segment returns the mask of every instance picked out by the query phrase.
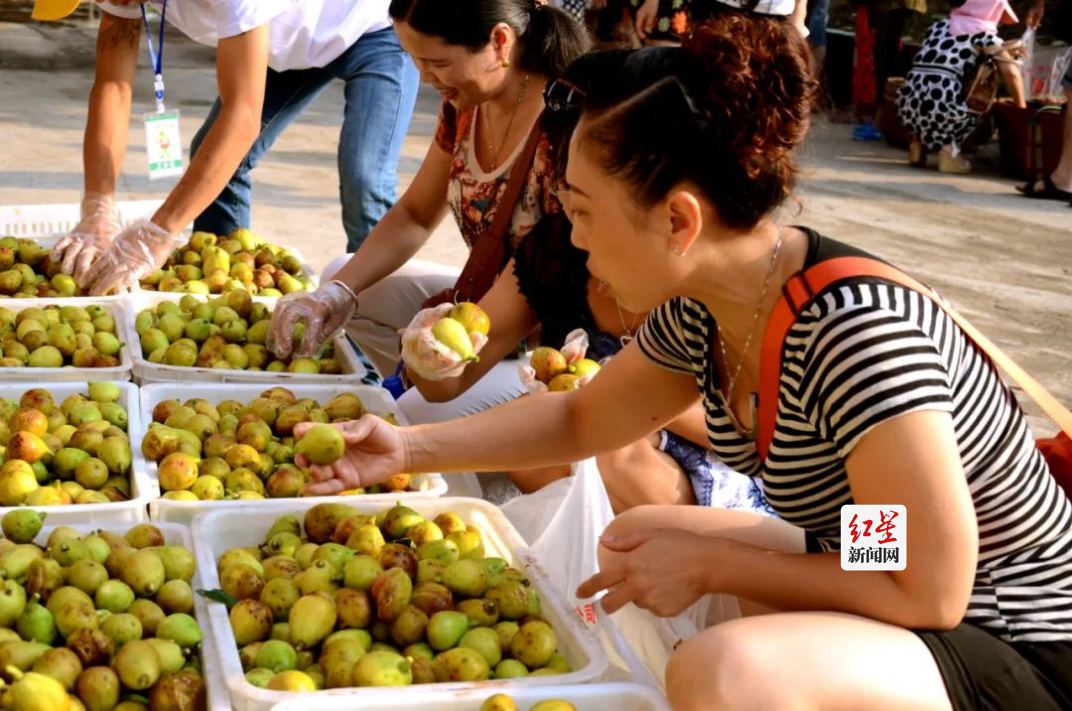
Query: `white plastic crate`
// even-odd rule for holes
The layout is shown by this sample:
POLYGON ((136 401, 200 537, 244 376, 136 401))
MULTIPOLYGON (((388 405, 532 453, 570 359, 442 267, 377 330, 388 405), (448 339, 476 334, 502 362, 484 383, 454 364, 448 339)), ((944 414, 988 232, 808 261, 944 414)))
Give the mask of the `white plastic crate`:
MULTIPOLYGON (((334 338, 335 357, 342 371, 340 375, 304 374, 281 372, 247 371, 192 367, 181 367, 150 363, 143 355, 135 325, 136 315, 146 308, 152 308, 166 301, 178 303, 185 294, 149 292, 142 291, 129 297, 126 305, 125 338, 131 346, 130 351, 133 362, 133 374, 136 381, 143 386, 155 383, 184 382, 215 383, 244 383, 265 384, 266 388, 278 385, 286 387, 293 385, 328 385, 344 383, 359 383, 368 373, 344 335, 340 334, 334 338)), ((273 307, 277 299, 253 297, 254 301, 273 307)), ((203 301, 210 297, 198 296, 203 301)))
MULTIPOLYGON (((543 688, 592 682, 602 677, 608 666, 608 659, 598 640, 557 593, 551 582, 532 558, 526 545, 511 524, 495 506, 478 498, 443 498, 407 499, 407 505, 429 518, 445 512, 454 512, 481 530, 488 555, 502 557, 515 567, 524 570, 541 599, 543 615, 555 629, 559 650, 574 670, 568 674, 466 683, 460 682, 399 687, 348 689, 335 689, 299 695, 258 688, 245 680, 225 605, 209 603, 209 619, 224 676, 230 689, 232 706, 235 711, 269 711, 279 702, 300 700, 319 705, 338 701, 345 708, 396 707, 421 700, 431 693, 464 694, 485 690, 491 693, 533 687, 543 688)), ((198 565, 207 587, 220 587, 215 562, 222 553, 231 548, 259 545, 274 519, 290 512, 302 518, 311 505, 299 498, 272 510, 244 510, 204 514, 195 518, 192 529, 198 565)), ((386 502, 371 502, 361 498, 346 502, 362 513, 372 515, 394 504, 386 502)))
MULTIPOLYGON (((147 507, 154 490, 148 474, 145 462, 140 450, 141 422, 139 393, 137 387, 128 382, 117 382, 120 392, 119 403, 128 413, 127 430, 131 444, 131 499, 125 502, 39 507, 35 508, 48 514, 48 524, 56 525, 131 526, 148 520, 147 507)), ((88 394, 87 383, 28 383, 0 383, 0 397, 18 400, 22 394, 33 388, 43 388, 51 393, 57 406, 67 397, 74 394, 88 394)), ((12 509, 8 507, 0 507, 0 517, 12 509)))
POLYGON ((323 698, 306 696, 277 704, 271 711, 351 711, 356 708, 366 711, 479 711, 481 702, 498 693, 508 694, 516 703, 519 711, 526 711, 539 700, 558 699, 568 701, 579 711, 671 711, 666 699, 651 688, 635 684, 615 683, 548 687, 497 689, 482 687, 460 692, 433 692, 402 694, 381 703, 365 701, 356 693, 348 697, 323 698))
MULTIPOLYGON (((254 504, 259 511, 270 512, 281 506, 287 508, 295 499, 268 499, 264 501, 177 501, 161 498, 157 464, 149 461, 147 465, 150 490, 149 515, 151 520, 190 524, 196 515, 214 511, 248 510, 254 504)), ((141 404, 139 442, 152 420, 152 412, 156 405, 164 400, 177 399, 183 402, 194 397, 203 398, 214 405, 229 399, 247 403, 257 398, 269 385, 236 384, 230 385, 205 383, 192 391, 189 385, 173 384, 155 384, 144 387, 141 392, 141 404)), ((400 424, 408 424, 395 402, 385 390, 373 386, 341 384, 320 386, 286 386, 299 398, 312 398, 324 403, 342 393, 354 393, 361 399, 367 411, 379 415, 394 414, 400 424)), ((418 497, 438 497, 446 494, 447 484, 443 476, 436 473, 415 475, 411 484, 419 491, 403 493, 369 494, 353 497, 304 497, 300 501, 313 505, 320 503, 344 503, 351 504, 355 501, 381 501, 392 502, 418 497)))
MULTIPOLYGON (((19 238, 57 237, 67 233, 76 227, 81 218, 81 207, 79 203, 62 203, 13 206, 0 206, 0 236, 13 236, 19 238)), ((150 217, 162 205, 162 200, 142 200, 138 201, 123 201, 116 204, 123 224, 128 224, 140 219, 150 217)))
MULTIPOLYGON (((10 302, 21 303, 27 301, 34 301, 60 305, 84 305, 93 301, 108 302, 122 302, 129 289, 119 294, 99 297, 61 297, 26 299, 20 298, 0 298, 0 306, 10 302)), ((61 238, 60 235, 32 238, 37 244, 50 250, 58 243, 61 238)), ((6 236, 1 228, 0 236, 6 236)))
MULTIPOLYGON (((208 604, 200 595, 194 594, 194 616, 203 632, 203 640, 200 647, 202 677, 205 683, 208 711, 230 711, 226 686, 220 669, 213 661, 219 657, 215 647, 216 641, 210 631, 211 627, 207 610, 208 604)), ((187 527, 174 524, 155 524, 163 535, 167 545, 181 546, 194 553, 194 548, 190 532, 187 527)), ((124 534, 137 524, 119 525, 114 524, 92 525, 81 523, 67 523, 84 536, 102 528, 117 534, 124 534)), ((52 531, 54 522, 51 517, 47 520, 50 525, 42 529, 35 541, 39 545, 44 545, 52 531)), ((204 577, 199 565, 191 581, 191 586, 195 591, 203 588, 204 577)))
MULTIPOLYGON (((63 235, 71 231, 81 219, 81 206, 77 203, 62 203, 18 206, 0 206, 0 237, 7 236, 34 239, 37 243, 50 248, 54 246, 63 235)), ((162 200, 141 200, 137 201, 122 201, 117 204, 121 222, 125 225, 144 218, 150 218, 162 204, 162 200)), ((300 261, 303 275, 309 280, 310 289, 315 289, 319 282, 318 275, 298 249, 291 247, 284 247, 300 261)), ((133 289, 136 293, 141 290, 136 284, 133 289)))
POLYGON ((43 308, 47 306, 61 306, 74 305, 82 307, 93 305, 101 305, 114 320, 116 327, 116 335, 123 344, 119 352, 120 366, 108 368, 76 368, 72 367, 50 368, 13 367, 9 368, 0 367, 0 382, 15 382, 24 383, 45 382, 49 383, 68 382, 107 381, 131 381, 133 361, 131 356, 135 349, 130 348, 130 343, 125 326, 127 319, 123 300, 94 299, 87 298, 78 300, 20 299, 0 300, 0 307, 9 309, 17 313, 28 308, 43 308))

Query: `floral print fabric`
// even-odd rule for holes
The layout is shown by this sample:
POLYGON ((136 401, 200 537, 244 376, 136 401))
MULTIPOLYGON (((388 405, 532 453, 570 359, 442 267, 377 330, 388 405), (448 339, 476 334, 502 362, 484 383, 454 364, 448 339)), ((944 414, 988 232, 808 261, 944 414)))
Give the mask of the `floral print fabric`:
MULTIPOLYGON (((520 143, 511 156, 493 172, 485 172, 476 159, 472 144, 478 109, 474 107, 457 111, 445 101, 441 109, 435 139, 438 146, 452 155, 448 193, 448 203, 466 243, 471 248, 480 234, 491 227, 512 168, 524 146, 520 143)), ((545 215, 558 213, 562 208, 554 192, 551 164, 551 145, 546 133, 541 133, 533 165, 514 211, 508 235, 508 251, 513 252, 522 240, 545 215)))

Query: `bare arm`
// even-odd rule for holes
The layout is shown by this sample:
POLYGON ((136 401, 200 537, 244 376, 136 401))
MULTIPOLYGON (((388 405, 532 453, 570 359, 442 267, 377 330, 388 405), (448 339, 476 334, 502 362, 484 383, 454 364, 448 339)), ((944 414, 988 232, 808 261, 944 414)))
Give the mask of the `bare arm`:
POLYGON ((525 297, 520 293, 512 260, 479 304, 488 315, 491 325, 487 343, 480 352, 480 360, 468 365, 460 377, 434 381, 422 379, 412 369, 407 369, 407 374, 423 396, 430 402, 447 402, 463 394, 486 374, 494 366, 515 349, 520 341, 533 331, 538 322, 525 297))
POLYGON ((793 26, 797 28, 803 34, 806 29, 807 5, 807 0, 797 0, 792 13, 790 14, 789 19, 793 26))
POLYGON ((446 195, 448 187, 451 155, 433 143, 412 183, 399 200, 369 234, 367 239, 335 277, 349 285, 358 294, 397 270, 418 252, 447 213, 446 195))
POLYGON ((996 56, 997 65, 1013 101, 1018 108, 1026 108, 1026 95, 1024 87, 1020 64, 1016 62, 1008 51, 1003 51, 996 56))
POLYGON ((694 403, 676 419, 666 425, 664 429, 703 448, 710 449, 710 440, 708 432, 704 405, 698 393, 694 403))
POLYGON ((215 200, 235 172, 259 134, 267 73, 269 26, 262 25, 240 35, 220 40, 217 49, 217 78, 222 107, 220 113, 186 172, 153 218, 153 222, 168 232, 177 233, 215 200))
POLYGON ((480 414, 446 423, 402 429, 404 471, 492 471, 542 467, 578 461, 592 455, 619 449, 640 439, 663 426, 690 406, 696 397, 696 383, 693 377, 668 371, 649 361, 634 343, 626 347, 585 387, 566 393, 551 393, 523 398, 480 414))
POLYGON ((909 628, 950 629, 960 622, 968 606, 977 565, 978 537, 976 516, 959 455, 949 413, 925 411, 900 416, 875 428, 860 441, 846 462, 853 499, 858 504, 903 504, 907 509, 907 565, 904 571, 843 571, 839 553, 811 554, 772 551, 723 537, 713 538, 680 531, 651 531, 602 542, 612 550, 626 554, 581 586, 577 593, 587 597, 602 589, 612 589, 602 602, 609 613, 631 600, 661 615, 675 615, 704 593, 730 593, 784 611, 830 610, 855 614, 909 628))
POLYGON ((730 546, 729 559, 721 559, 719 565, 733 572, 734 581, 723 590, 781 609, 831 609, 858 614, 910 628, 950 629, 960 622, 967 608, 977 563, 978 535, 975 512, 956 445, 951 418, 947 413, 928 411, 906 415, 887 422, 864 437, 846 462, 853 498, 859 504, 905 504, 907 511, 907 554, 912 558, 904 571, 843 571, 839 554, 803 555, 764 552, 741 544, 730 546))
POLYGON ((120 18, 104 12, 99 28, 96 51, 96 73, 89 100, 87 122, 83 145, 84 179, 85 192, 113 195, 127 145, 131 111, 133 78, 135 73, 142 26, 140 20, 120 18))

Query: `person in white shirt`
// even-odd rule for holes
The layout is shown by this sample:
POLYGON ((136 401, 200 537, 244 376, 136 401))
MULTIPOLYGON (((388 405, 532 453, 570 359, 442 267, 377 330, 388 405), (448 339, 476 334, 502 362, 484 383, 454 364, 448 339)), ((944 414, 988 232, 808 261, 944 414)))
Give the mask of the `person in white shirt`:
MULTIPOLYGON (((98 0, 103 13, 98 35, 96 75, 90 98, 84 145, 85 188, 81 223, 55 247, 53 258, 95 295, 128 287, 160 266, 183 240, 179 233, 194 220, 194 229, 223 234, 250 225, 251 170, 276 139, 322 89, 337 78, 345 81, 345 107, 339 147, 340 190, 349 251, 353 252, 396 199, 397 163, 414 104, 418 82, 416 67, 401 48, 388 16, 386 0, 98 0), (191 145, 191 158, 185 173, 153 217, 121 229, 114 201, 115 188, 126 145, 132 107, 132 88, 142 35, 149 31, 154 59, 158 50, 155 24, 144 19, 144 4, 154 7, 168 23, 195 41, 216 47, 219 97, 191 145)), ((50 21, 68 16, 80 0, 35 0, 34 18, 50 21)), ((181 104, 181 97, 170 96, 171 106, 181 104)), ((167 53, 163 54, 163 74, 166 79, 167 53)), ((158 102, 164 95, 157 85, 158 102)))

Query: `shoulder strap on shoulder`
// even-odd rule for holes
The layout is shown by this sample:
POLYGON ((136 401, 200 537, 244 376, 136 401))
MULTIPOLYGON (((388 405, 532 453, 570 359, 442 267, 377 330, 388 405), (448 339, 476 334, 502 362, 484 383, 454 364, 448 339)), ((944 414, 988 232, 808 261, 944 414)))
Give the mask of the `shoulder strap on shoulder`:
POLYGON ((776 423, 782 352, 786 336, 801 312, 809 305, 816 295, 835 282, 853 277, 874 277, 895 283, 923 294, 935 302, 996 365, 1003 370, 1066 432, 1072 432, 1072 412, 1063 406, 1033 378, 940 297, 934 290, 894 267, 877 259, 864 256, 846 256, 824 260, 790 278, 783 288, 783 295, 775 307, 766 328, 762 345, 760 371, 760 387, 757 410, 757 448, 761 459, 765 459, 770 447, 776 423))

